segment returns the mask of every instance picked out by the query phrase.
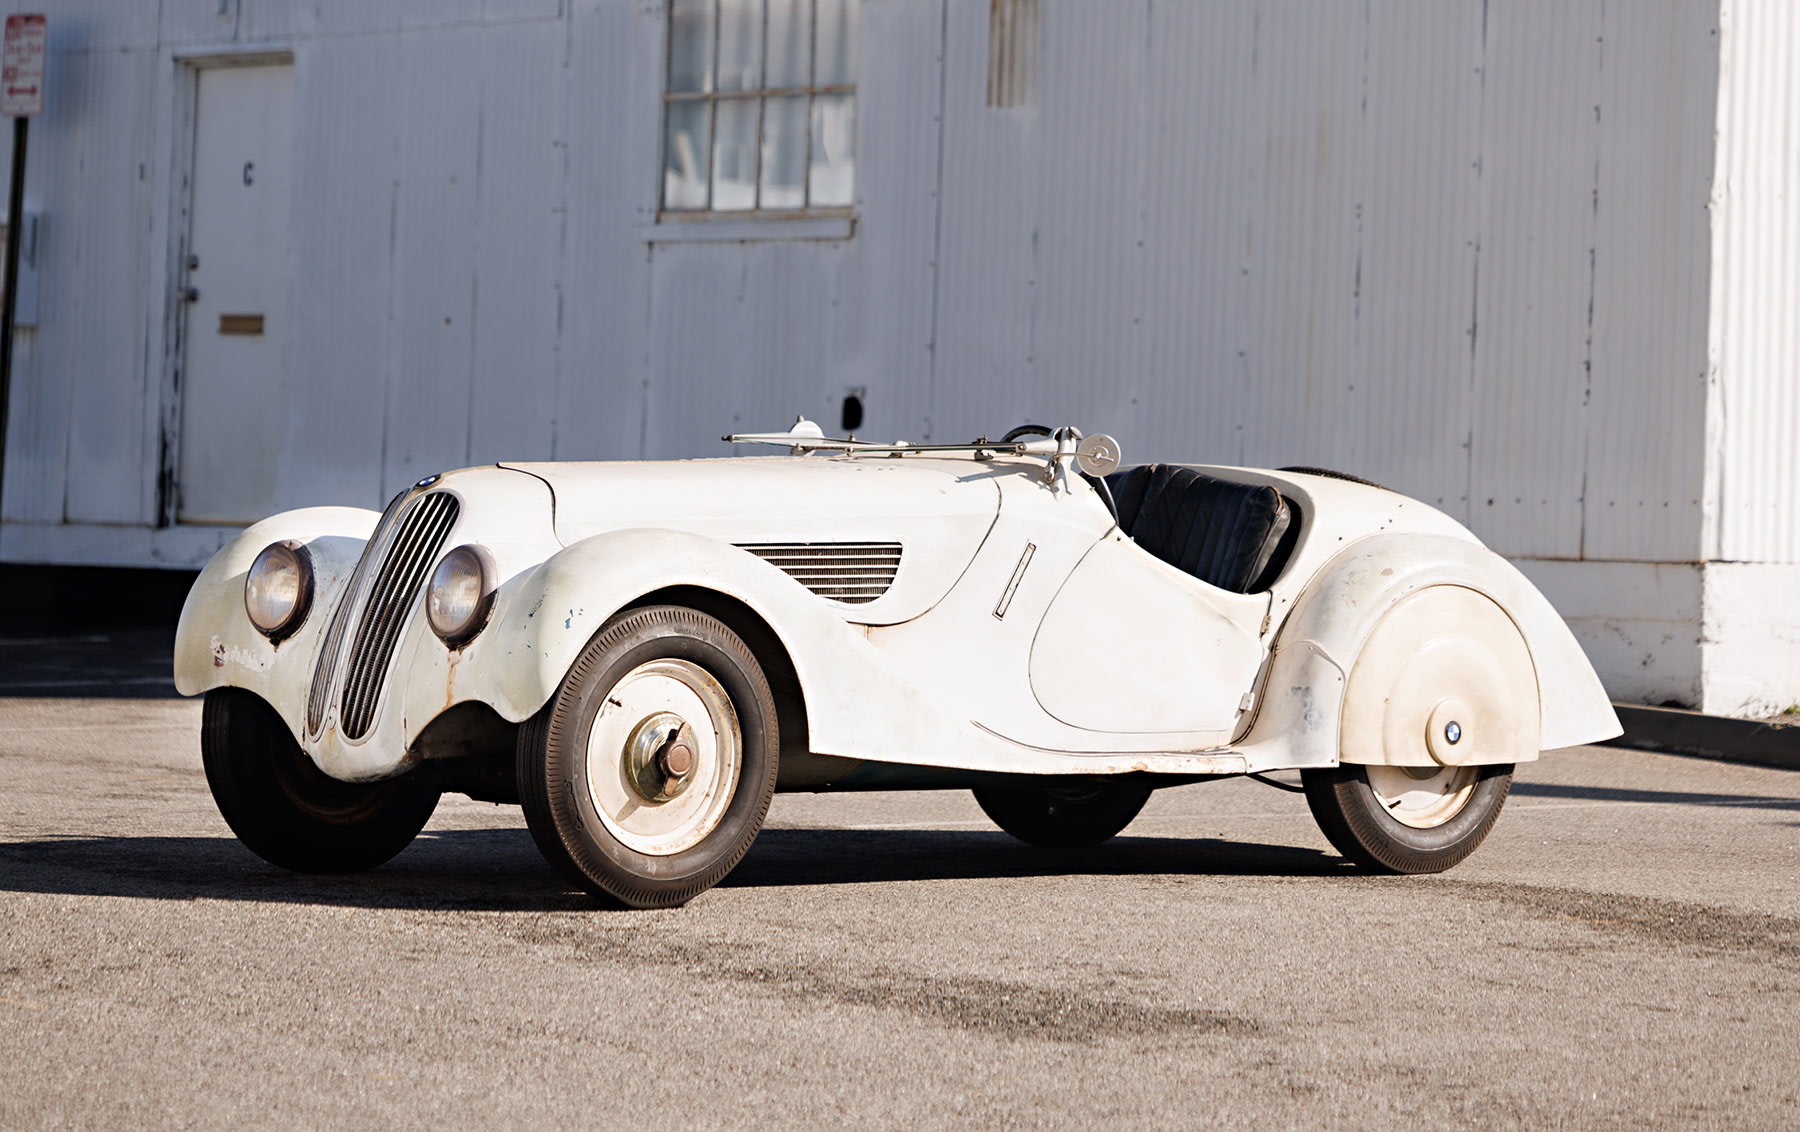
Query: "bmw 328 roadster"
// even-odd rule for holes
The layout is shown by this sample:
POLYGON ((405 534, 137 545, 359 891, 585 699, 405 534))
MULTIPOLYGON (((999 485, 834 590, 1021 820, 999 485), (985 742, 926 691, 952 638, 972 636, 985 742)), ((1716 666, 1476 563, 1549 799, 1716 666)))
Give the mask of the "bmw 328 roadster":
POLYGON ((1339 852, 1371 872, 1445 870, 1475 850, 1500 814, 1516 763, 1621 732, 1601 684, 1559 615, 1520 573, 1451 518, 1410 498, 1325 471, 1158 465, 1123 468, 1110 438, 1029 427, 967 445, 883 445, 828 438, 804 420, 791 432, 725 438, 791 450, 771 457, 636 463, 503 464, 432 475, 400 493, 382 513, 332 506, 285 512, 252 526, 211 560, 186 600, 174 655, 179 691, 204 695, 202 759, 222 816, 247 847, 280 867, 313 872, 368 870, 400 852, 422 828, 445 790, 522 806, 534 840, 557 869, 604 904, 677 906, 717 883, 744 857, 777 790, 968 788, 1001 829, 1037 846, 1091 846, 1123 830, 1157 787, 1298 769, 1312 813, 1339 852))

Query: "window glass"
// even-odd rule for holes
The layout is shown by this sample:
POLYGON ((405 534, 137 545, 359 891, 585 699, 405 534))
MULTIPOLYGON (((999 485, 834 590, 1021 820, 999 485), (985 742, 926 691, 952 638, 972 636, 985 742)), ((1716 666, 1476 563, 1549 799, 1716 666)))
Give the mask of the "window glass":
POLYGON ((856 135, 855 87, 860 0, 669 0, 668 53, 664 109, 662 209, 671 212, 802 213, 812 209, 845 209, 853 206, 856 135))
POLYGON ((730 99, 717 102, 715 125, 714 175, 712 208, 716 210, 748 210, 756 207, 756 148, 758 103, 756 99, 730 99))
POLYGON ((712 90, 712 54, 714 42, 713 19, 716 0, 673 0, 670 11, 668 88, 670 92, 706 92, 712 90))
POLYGON ((797 209, 805 206, 805 187, 804 172, 807 160, 807 97, 801 96, 771 97, 766 101, 762 156, 762 207, 774 209, 797 209))
POLYGON ((720 0, 719 15, 717 90, 727 93, 759 90, 761 85, 763 13, 761 0, 720 0))
POLYGON ((855 96, 847 94, 815 95, 812 108, 809 189, 812 205, 820 207, 839 207, 852 205, 855 134, 855 96))
POLYGON ((808 84, 812 9, 811 0, 769 0, 768 21, 767 84, 769 89, 805 88, 808 84))
POLYGON ((846 85, 853 83, 852 62, 853 46, 856 40, 858 5, 851 0, 817 0, 814 47, 813 85, 819 87, 846 85))
POLYGON ((704 100, 669 102, 667 109, 667 127, 664 148, 664 207, 673 210, 693 210, 708 208, 708 159, 711 149, 709 133, 711 102, 704 100))

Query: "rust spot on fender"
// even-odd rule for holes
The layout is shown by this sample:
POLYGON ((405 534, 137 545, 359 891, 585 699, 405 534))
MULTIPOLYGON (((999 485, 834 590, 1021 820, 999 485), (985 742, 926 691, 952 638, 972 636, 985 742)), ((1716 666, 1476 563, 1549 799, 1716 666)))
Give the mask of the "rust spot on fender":
POLYGON ((229 662, 248 671, 267 672, 270 663, 265 659, 248 650, 232 645, 216 636, 211 640, 213 668, 225 668, 229 662))
POLYGON ((445 688, 444 705, 445 710, 454 705, 455 701, 455 687, 457 674, 462 654, 460 649, 452 649, 449 653, 445 688))

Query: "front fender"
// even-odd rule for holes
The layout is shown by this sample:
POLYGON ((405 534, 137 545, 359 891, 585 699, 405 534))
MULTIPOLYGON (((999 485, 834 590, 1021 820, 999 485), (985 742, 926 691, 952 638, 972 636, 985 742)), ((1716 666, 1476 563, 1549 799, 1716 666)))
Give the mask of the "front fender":
POLYGON ((306 697, 311 683, 311 665, 331 615, 380 516, 376 511, 346 507, 316 507, 281 513, 254 524, 213 556, 189 591, 178 623, 173 658, 175 684, 180 694, 192 696, 220 686, 236 686, 252 691, 274 706, 298 738, 302 737, 306 697), (305 544, 315 569, 312 606, 301 628, 276 646, 252 626, 244 606, 244 580, 257 555, 271 543, 290 539, 305 544))
POLYGON ((830 606, 775 566, 728 543, 685 531, 644 528, 603 533, 580 541, 554 555, 501 594, 490 625, 451 673, 434 671, 432 664, 414 663, 409 694, 408 739, 448 702, 478 698, 515 723, 529 718, 552 697, 583 648, 615 613, 647 594, 674 586, 698 586, 739 600, 768 623, 789 653, 802 689, 815 750, 855 750, 867 757, 962 749, 973 740, 967 729, 946 723, 940 712, 920 709, 928 699, 888 665, 861 629, 845 622, 830 606), (909 712, 873 711, 870 699, 911 705, 909 712))
POLYGON ((1541 719, 1540 751, 1597 742, 1623 733, 1599 679, 1562 618, 1529 581, 1506 560, 1478 544, 1445 536, 1397 534, 1368 537, 1343 550, 1315 576, 1283 625, 1270 660, 1254 724, 1236 747, 1246 755, 1253 770, 1262 767, 1332 766, 1338 762, 1340 724, 1347 678, 1363 645, 1381 618, 1405 596, 1434 585, 1455 585, 1474 590, 1496 603, 1520 630, 1536 671, 1541 719))

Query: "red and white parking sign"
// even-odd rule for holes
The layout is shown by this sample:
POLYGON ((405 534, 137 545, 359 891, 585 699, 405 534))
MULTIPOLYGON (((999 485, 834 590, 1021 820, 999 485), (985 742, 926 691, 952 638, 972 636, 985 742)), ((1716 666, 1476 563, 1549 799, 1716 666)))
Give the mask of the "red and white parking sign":
POLYGON ((46 45, 46 18, 42 15, 14 15, 6 17, 3 50, 0 54, 0 117, 36 117, 42 109, 46 45))

